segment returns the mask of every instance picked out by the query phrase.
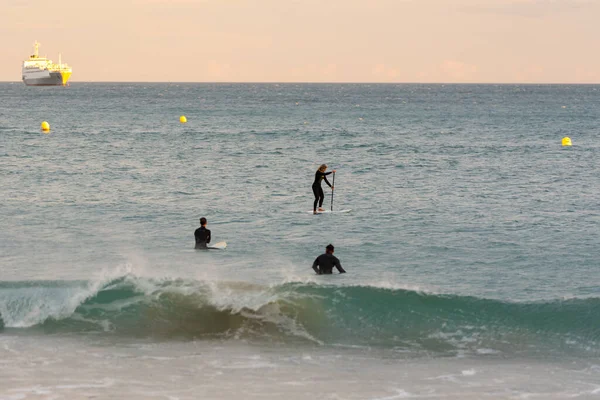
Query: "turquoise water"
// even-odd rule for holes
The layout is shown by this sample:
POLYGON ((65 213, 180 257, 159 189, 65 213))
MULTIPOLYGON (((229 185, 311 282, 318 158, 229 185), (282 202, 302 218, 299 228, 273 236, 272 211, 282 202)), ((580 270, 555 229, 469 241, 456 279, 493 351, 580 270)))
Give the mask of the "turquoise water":
MULTIPOLYGON (((16 366, 0 389, 20 396, 41 385, 62 397, 67 389, 108 397, 124 389, 113 376, 92 379, 108 360, 130 351, 129 359, 151 363, 154 373, 187 367, 184 353, 204 354, 196 362, 226 373, 241 360, 250 360, 233 387, 211 375, 226 391, 214 394, 205 383, 192 383, 200 393, 219 398, 237 398, 255 383, 254 368, 276 368, 277 382, 254 387, 251 397, 266 398, 274 386, 291 398, 398 398, 414 396, 437 398, 508 398, 530 395, 554 398, 600 395, 600 273, 597 260, 600 222, 597 132, 600 121, 600 86, 544 85, 191 84, 74 84, 66 88, 36 88, 0 83, 0 222, 0 313, 5 331, 0 335, 2 359, 16 366), (352 209, 348 214, 312 215, 312 178, 321 162, 336 170, 333 209, 352 209), (91 354, 89 366, 77 369, 78 357, 62 356, 61 368, 73 370, 69 383, 47 388, 57 378, 44 368, 54 349, 64 347, 91 354), (349 274, 316 277, 309 266, 330 242, 349 274), (226 251, 194 252, 193 233, 201 216, 207 217, 214 241, 228 241, 226 251), (293 379, 315 373, 315 368, 332 368, 331 386, 299 390, 307 384, 293 379), (31 357, 40 359, 39 381, 23 387, 17 377, 26 371, 31 357), (359 377, 349 366, 359 363, 380 378, 359 377), (38 131, 43 120, 51 123, 50 135, 38 131), (564 135, 574 140, 571 148, 560 146, 564 135), (538 380, 523 380, 523 370, 538 380), (180 114, 187 116, 188 124, 178 123, 180 114)), ((124 376, 151 386, 155 382, 132 369, 124 376)), ((164 396, 192 398, 166 385, 164 396)), ((201 372, 188 370, 173 379, 182 381, 201 372)), ((330 191, 326 190, 325 206, 331 206, 330 191)))

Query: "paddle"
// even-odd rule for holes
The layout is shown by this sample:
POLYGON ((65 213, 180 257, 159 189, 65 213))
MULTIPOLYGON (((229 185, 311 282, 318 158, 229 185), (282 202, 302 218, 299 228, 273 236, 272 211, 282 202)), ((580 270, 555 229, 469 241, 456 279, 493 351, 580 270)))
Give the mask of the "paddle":
POLYGON ((333 211, 333 199, 334 193, 335 177, 335 172, 333 172, 332 185, 332 189, 331 206, 331 211, 333 211))

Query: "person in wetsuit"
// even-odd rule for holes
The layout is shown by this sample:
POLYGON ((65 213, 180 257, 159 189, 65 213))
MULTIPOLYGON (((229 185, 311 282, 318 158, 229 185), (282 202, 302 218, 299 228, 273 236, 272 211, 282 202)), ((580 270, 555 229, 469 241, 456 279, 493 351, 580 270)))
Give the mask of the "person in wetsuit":
POLYGON ((333 268, 335 266, 340 273, 347 273, 342 267, 339 259, 333 255, 334 251, 334 246, 330 243, 326 248, 326 253, 321 255, 317 257, 313 263, 312 267, 315 272, 319 275, 326 274, 332 274, 333 268))
POLYGON ((321 186, 321 181, 324 180, 331 189, 334 190, 334 188, 329 182, 325 176, 337 171, 335 170, 326 173, 327 166, 326 164, 322 164, 317 171, 315 175, 315 179, 312 185, 312 189, 315 197, 313 208, 313 214, 317 214, 317 203, 319 207, 319 211, 325 211, 322 206, 324 199, 324 193, 321 186))
POLYGON ((200 220, 201 227, 196 230, 194 234, 195 238, 195 249, 207 249, 207 244, 210 243, 211 237, 211 231, 206 228, 207 223, 207 219, 203 217, 200 220))

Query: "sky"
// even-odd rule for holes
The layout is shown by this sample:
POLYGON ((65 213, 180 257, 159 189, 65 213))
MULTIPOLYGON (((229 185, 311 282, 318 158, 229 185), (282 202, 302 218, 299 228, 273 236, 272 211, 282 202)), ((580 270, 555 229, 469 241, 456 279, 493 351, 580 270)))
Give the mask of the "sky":
POLYGON ((597 47, 600 36, 600 0, 104 0, 100 1, 80 0, 0 0, 0 81, 20 81, 22 61, 32 54, 34 41, 41 42, 40 53, 58 63, 58 52, 73 69, 72 82, 153 82, 389 82, 450 83, 600 83, 600 52, 597 47))

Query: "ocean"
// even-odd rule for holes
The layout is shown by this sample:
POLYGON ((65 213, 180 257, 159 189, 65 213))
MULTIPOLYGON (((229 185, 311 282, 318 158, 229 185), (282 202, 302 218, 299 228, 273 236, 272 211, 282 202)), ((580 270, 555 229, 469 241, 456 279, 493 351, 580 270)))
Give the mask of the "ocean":
POLYGON ((69 87, 29 88, 20 83, 0 83, 0 399, 373 399, 600 399, 600 180, 599 159, 600 85, 299 84, 72 83, 69 87), (336 170, 334 196, 325 184, 324 208, 351 212, 312 215, 312 183, 317 167, 323 163, 336 170), (310 266, 331 242, 347 274, 315 275, 310 266), (194 251, 194 231, 205 216, 214 242, 227 241, 227 250, 194 251), (39 131, 42 120, 51 124, 49 134, 39 131), (563 148, 561 138, 570 137, 574 145, 563 148))

